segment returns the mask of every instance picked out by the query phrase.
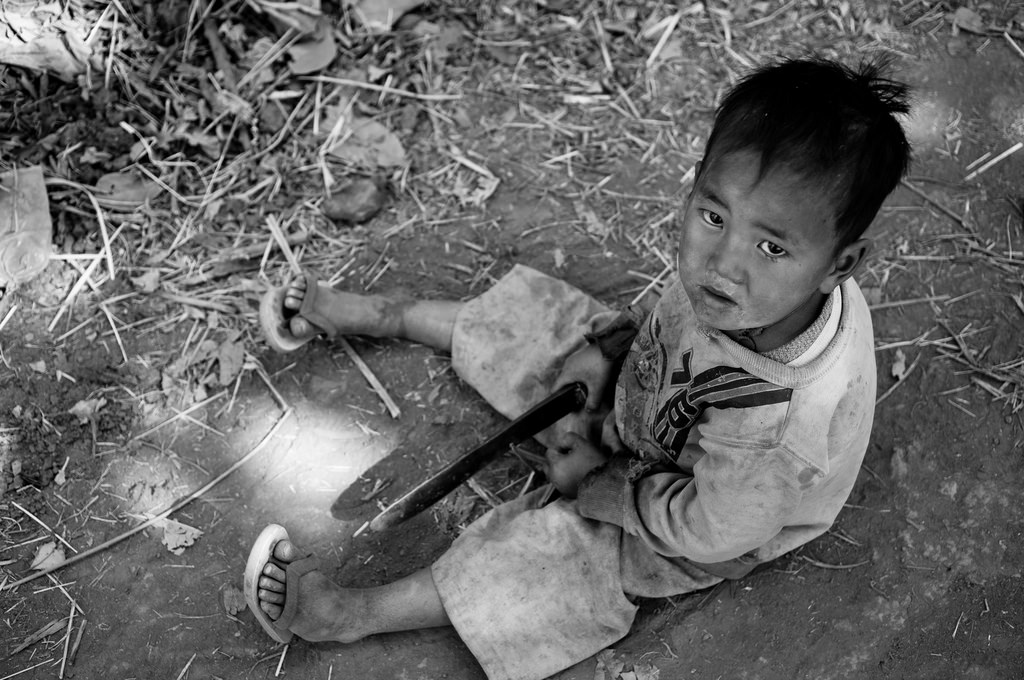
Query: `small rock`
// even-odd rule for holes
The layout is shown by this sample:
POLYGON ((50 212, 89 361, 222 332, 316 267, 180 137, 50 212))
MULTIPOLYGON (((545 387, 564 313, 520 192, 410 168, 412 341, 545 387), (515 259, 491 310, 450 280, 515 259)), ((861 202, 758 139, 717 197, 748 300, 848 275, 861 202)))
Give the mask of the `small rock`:
POLYGON ((379 184, 371 178, 361 177, 348 180, 337 189, 329 199, 325 200, 322 209, 325 215, 332 220, 355 224, 359 224, 367 221, 376 215, 383 207, 385 195, 379 184))
POLYGON ((961 36, 954 36, 947 41, 946 47, 947 53, 954 57, 966 56, 972 49, 965 38, 961 36))
POLYGON ((891 472, 892 479, 899 484, 905 483, 908 473, 908 468, 906 460, 906 452, 901 448, 896 448, 893 453, 890 460, 891 472))
POLYGON ((989 105, 989 115, 998 130, 1011 142, 1017 142, 1024 141, 1024 96, 1001 93, 992 98, 989 105))
POLYGON ((245 597, 242 591, 233 585, 228 585, 222 589, 221 594, 222 605, 225 611, 231 615, 235 615, 246 608, 246 602, 245 597))

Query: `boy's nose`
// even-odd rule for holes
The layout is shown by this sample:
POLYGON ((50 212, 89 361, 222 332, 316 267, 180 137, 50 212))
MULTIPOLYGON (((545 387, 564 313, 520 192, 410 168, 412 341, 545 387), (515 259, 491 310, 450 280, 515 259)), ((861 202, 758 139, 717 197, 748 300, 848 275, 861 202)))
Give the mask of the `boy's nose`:
POLYGON ((720 279, 738 285, 744 283, 744 271, 743 258, 736 247, 732 247, 727 243, 723 243, 713 252, 708 264, 709 270, 720 279))

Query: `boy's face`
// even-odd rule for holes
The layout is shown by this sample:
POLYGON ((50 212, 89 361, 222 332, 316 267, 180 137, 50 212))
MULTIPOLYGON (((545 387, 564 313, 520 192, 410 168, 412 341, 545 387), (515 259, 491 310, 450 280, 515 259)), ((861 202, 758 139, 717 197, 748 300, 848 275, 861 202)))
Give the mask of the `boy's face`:
POLYGON ((678 268, 682 284, 700 321, 736 339, 740 330, 764 329, 757 337, 758 352, 773 349, 796 337, 815 319, 824 296, 851 274, 867 252, 868 242, 863 239, 836 252, 837 238, 834 210, 825 192, 783 168, 773 169, 758 181, 760 155, 749 151, 736 151, 713 157, 701 171, 684 210, 678 256, 678 268))

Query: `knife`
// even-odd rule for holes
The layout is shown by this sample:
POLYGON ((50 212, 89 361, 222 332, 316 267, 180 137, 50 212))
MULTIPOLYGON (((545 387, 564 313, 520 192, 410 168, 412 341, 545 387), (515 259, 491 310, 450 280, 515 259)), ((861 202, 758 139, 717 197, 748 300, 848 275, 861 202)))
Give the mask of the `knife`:
POLYGON ((565 416, 582 408, 586 404, 587 390, 585 383, 575 382, 564 386, 524 413, 491 438, 453 461, 392 503, 369 522, 368 527, 374 531, 380 531, 396 525, 427 508, 456 488, 510 447, 540 432, 565 416))

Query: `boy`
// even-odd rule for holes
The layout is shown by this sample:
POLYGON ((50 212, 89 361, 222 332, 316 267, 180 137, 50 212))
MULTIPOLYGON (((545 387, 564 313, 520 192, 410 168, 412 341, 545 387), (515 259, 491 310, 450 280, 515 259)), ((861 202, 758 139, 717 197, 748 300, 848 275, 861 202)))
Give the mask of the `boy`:
POLYGON ((328 581, 275 524, 265 530, 253 547, 246 572, 246 595, 262 626, 277 639, 353 641, 374 633, 453 624, 490 678, 538 679, 548 676, 599 651, 627 634, 635 613, 634 598, 683 594, 737 577, 827 531, 852 489, 870 435, 875 395, 875 367, 870 312, 852 276, 870 249, 863 233, 908 166, 910 149, 895 114, 907 114, 906 87, 882 78, 873 64, 855 71, 830 61, 790 60, 762 68, 739 83, 721 104, 679 226, 678 276, 645 320, 629 312, 617 316, 581 292, 532 270, 517 267, 487 292, 468 303, 395 301, 343 293, 300 280, 266 297, 260 313, 271 345, 288 350, 323 332, 403 337, 451 351, 454 368, 504 415, 516 416, 560 384, 582 378, 589 386, 587 410, 545 433, 548 478, 564 497, 539 508, 539 492, 493 510, 468 528, 433 566, 392 584, 364 590, 344 589, 328 581), (590 435, 616 362, 622 363, 598 442, 590 435))

